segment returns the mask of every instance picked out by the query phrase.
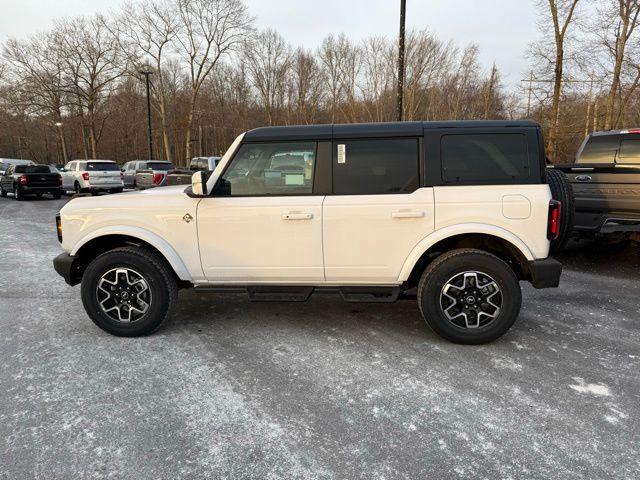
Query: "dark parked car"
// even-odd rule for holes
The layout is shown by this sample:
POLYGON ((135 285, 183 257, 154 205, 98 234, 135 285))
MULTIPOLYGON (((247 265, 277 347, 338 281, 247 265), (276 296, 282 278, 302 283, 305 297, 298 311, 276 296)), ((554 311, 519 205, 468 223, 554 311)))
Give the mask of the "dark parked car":
POLYGON ((564 171, 571 182, 575 198, 575 219, 574 230, 581 236, 612 233, 627 234, 640 232, 640 129, 627 130, 595 132, 585 139, 577 153, 575 163, 566 165, 556 165, 554 169, 564 171))
POLYGON ((27 195, 35 195, 40 197, 44 194, 51 194, 54 198, 59 199, 62 194, 62 178, 60 174, 56 172, 48 165, 11 165, 0 179, 0 195, 5 198, 8 193, 13 193, 16 200, 21 200, 27 195))

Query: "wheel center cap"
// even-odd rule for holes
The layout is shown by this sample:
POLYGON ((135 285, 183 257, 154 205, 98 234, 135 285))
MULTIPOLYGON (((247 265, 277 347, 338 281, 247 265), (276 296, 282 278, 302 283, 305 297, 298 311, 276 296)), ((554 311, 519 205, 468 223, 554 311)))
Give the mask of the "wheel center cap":
POLYGON ((125 291, 123 291, 121 295, 122 298, 126 300, 127 298, 128 300, 129 294, 129 293, 125 291))
POLYGON ((467 296, 465 300, 466 302, 467 303, 472 305, 475 304, 476 300, 475 297, 471 296, 467 296))

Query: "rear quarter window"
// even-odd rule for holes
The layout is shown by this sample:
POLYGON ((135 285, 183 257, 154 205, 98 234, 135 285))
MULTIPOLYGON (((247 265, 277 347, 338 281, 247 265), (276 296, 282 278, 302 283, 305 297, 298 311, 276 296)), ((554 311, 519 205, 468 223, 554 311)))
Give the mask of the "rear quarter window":
POLYGON ((640 165, 640 138, 625 138, 623 137, 620 143, 620 148, 617 163, 628 164, 640 165))
POLYGON ((447 134, 442 136, 440 145, 443 181, 447 184, 467 184, 471 183, 494 184, 515 183, 528 180, 531 174, 531 169, 526 135, 518 133, 483 133, 481 134, 447 134))

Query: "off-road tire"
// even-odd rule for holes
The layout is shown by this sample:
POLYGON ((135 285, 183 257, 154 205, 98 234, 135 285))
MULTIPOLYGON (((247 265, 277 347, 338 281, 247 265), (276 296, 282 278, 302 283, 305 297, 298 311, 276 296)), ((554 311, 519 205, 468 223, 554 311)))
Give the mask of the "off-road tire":
POLYGON ((561 251, 572 236, 575 213, 575 200, 572 186, 564 172, 553 168, 548 168, 546 172, 547 182, 551 190, 552 198, 562 203, 561 214, 561 221, 558 239, 551 241, 551 252, 553 253, 561 251))
POLYGON ((178 288, 176 276, 165 260, 154 253, 142 248, 130 247, 122 247, 103 253, 90 263, 83 274, 81 285, 81 295, 84 308, 89 316, 96 325, 105 331, 116 336, 133 337, 151 334, 161 326, 170 316, 177 300, 178 288), (100 308, 97 292, 98 282, 105 273, 115 268, 128 268, 139 272, 148 284, 152 296, 149 308, 145 314, 135 321, 127 323, 114 320, 100 308))
POLYGON ((517 318, 521 307, 521 292, 518 280, 512 268, 505 262, 494 255, 484 251, 475 249, 458 249, 443 254, 430 263, 424 272, 419 283, 417 294, 419 308, 423 318, 427 324, 435 333, 452 342, 463 344, 483 344, 496 340, 509 330, 517 318), (502 296, 502 305, 497 317, 489 324, 475 328, 466 328, 456 325, 446 317, 441 306, 441 296, 444 285, 457 274, 471 271, 480 272, 491 276, 499 286, 502 296))

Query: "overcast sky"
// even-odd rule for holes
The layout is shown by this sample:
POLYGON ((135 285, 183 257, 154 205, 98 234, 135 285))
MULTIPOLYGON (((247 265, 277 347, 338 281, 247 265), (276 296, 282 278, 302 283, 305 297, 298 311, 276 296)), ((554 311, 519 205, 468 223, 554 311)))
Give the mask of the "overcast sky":
MULTIPOLYGON (((488 69, 495 60, 502 73, 505 84, 510 87, 516 86, 529 69, 525 54, 527 44, 537 37, 533 0, 407 0, 407 29, 429 29, 443 40, 453 39, 460 47, 472 42, 479 44, 483 67, 488 69)), ((399 0, 245 0, 259 28, 272 27, 281 33, 290 44, 316 48, 327 34, 345 32, 351 39, 358 40, 373 34, 395 37, 398 31, 399 0)), ((119 7, 124 0, 0 0, 0 41, 10 36, 22 37, 31 33, 48 29, 56 18, 100 12, 106 13, 119 7)))

